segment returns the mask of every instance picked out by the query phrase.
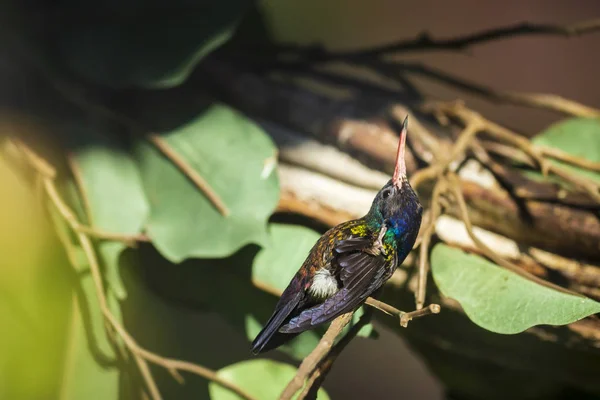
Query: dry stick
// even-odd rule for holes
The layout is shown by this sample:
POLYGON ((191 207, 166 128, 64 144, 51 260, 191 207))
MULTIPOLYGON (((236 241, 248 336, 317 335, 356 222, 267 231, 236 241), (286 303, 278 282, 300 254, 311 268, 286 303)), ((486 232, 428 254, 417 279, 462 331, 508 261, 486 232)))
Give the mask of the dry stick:
POLYGON ((479 130, 483 130, 490 135, 501 141, 506 142, 518 148, 534 160, 544 175, 548 175, 549 163, 543 157, 540 151, 526 138, 515 133, 510 130, 491 121, 485 118, 480 114, 466 107, 463 102, 456 101, 454 102, 438 102, 426 104, 424 108, 427 111, 457 118, 461 120, 466 127, 476 122, 479 130))
MULTIPOLYGON (((69 87, 68 83, 66 83, 45 68, 39 66, 44 64, 33 60, 32 64, 58 93, 65 99, 75 105, 85 110, 90 110, 99 115, 116 122, 134 131, 146 131, 135 121, 125 116, 120 115, 111 109, 101 104, 96 103, 69 87)), ((191 168, 187 162, 171 149, 169 145, 156 134, 149 134, 146 139, 160 151, 190 179, 196 186, 209 200, 223 216, 228 216, 230 212, 218 195, 214 191, 210 185, 196 172, 191 168)))
POLYGON ((145 235, 139 234, 127 234, 112 232, 108 232, 94 227, 94 223, 91 202, 86 189, 82 171, 73 154, 69 153, 65 155, 67 162, 81 197, 83 205, 89 226, 81 223, 78 221, 74 221, 77 226, 77 230, 97 239, 122 242, 129 247, 136 247, 137 242, 146 241, 150 241, 145 235))
POLYGON ((231 213, 228 208, 204 178, 199 174, 182 158, 170 147, 166 141, 162 139, 159 135, 153 133, 147 135, 147 140, 155 146, 160 151, 190 179, 206 196, 223 216, 227 216, 231 213))
POLYGON ((348 61, 353 59, 383 56, 398 54, 403 52, 420 51, 449 50, 458 51, 463 50, 473 45, 486 42, 518 36, 547 35, 569 37, 582 35, 600 30, 600 19, 593 19, 572 24, 564 25, 538 24, 526 22, 504 27, 494 28, 450 39, 434 39, 425 31, 414 39, 410 39, 365 49, 342 52, 328 53, 314 47, 302 47, 295 45, 286 45, 279 48, 281 52, 295 53, 309 59, 313 58, 319 61, 348 61))
POLYGON ((555 165, 549 165, 549 172, 555 175, 568 182, 570 182, 584 191, 591 197, 595 200, 600 203, 600 185, 590 179, 588 179, 572 173, 562 168, 555 165))
POLYGON ((547 93, 522 93, 498 90, 457 77, 440 70, 417 63, 411 63, 391 62, 384 65, 395 67, 399 71, 415 73, 429 79, 438 81, 443 83, 460 89, 495 101, 555 111, 568 115, 583 117, 596 117, 600 116, 600 110, 559 96, 547 93))
POLYGON ((75 230, 84 233, 89 236, 102 240, 115 241, 123 242, 130 247, 135 247, 137 244, 137 242, 149 242, 150 240, 146 235, 142 234, 126 234, 111 232, 109 232, 77 223, 78 224, 72 228, 75 230))
POLYGON ((567 37, 576 36, 600 30, 600 19, 591 19, 593 20, 584 21, 573 24, 565 25, 535 24, 527 22, 506 27, 494 28, 471 34, 455 38, 447 39, 435 39, 430 37, 428 33, 422 33, 415 39, 408 40, 381 46, 358 52, 346 53, 346 56, 357 56, 382 55, 384 54, 405 52, 413 50, 423 51, 428 50, 463 50, 473 45, 486 42, 515 36, 550 35, 567 37))
POLYGON ((443 180, 440 179, 435 185, 433 190, 430 211, 430 219, 428 225, 425 229, 423 235, 420 249, 418 275, 418 281, 417 290, 415 294, 416 309, 418 310, 422 309, 425 302, 427 281, 429 267, 428 260, 429 245, 433 234, 434 233, 437 220, 441 213, 442 209, 440 198, 441 194, 446 188, 443 180))
POLYGON ((473 120, 468 123, 457 139, 448 156, 441 159, 435 163, 414 173, 410 179, 410 184, 416 191, 419 185, 425 181, 433 179, 440 176, 461 153, 465 152, 475 135, 480 132, 482 126, 478 120, 473 120))
POLYGON ((304 359, 297 371, 296 375, 288 384, 280 396, 279 400, 290 400, 304 385, 306 380, 316 367, 321 360, 325 357, 332 347, 336 338, 340 334, 343 329, 351 320, 353 312, 349 312, 337 317, 332 323, 313 351, 304 359))
POLYGON ((449 185, 456 199, 461 214, 461 218, 464 223, 469 236, 473 241, 482 251, 486 256, 496 263, 517 274, 543 286, 565 293, 580 297, 581 295, 537 277, 520 268, 513 263, 503 258, 488 247, 475 235, 468 212, 468 209, 460 187, 460 182, 456 174, 449 172, 447 175, 449 185))
MULTIPOLYGON (((527 139, 483 117, 478 113, 465 107, 461 102, 454 102, 450 103, 436 103, 426 106, 429 110, 433 109, 454 117, 458 118, 467 126, 475 121, 482 125, 482 129, 490 135, 501 141, 507 142, 515 146, 527 154, 535 160, 544 175, 551 173, 576 186, 588 194, 595 200, 600 202, 600 185, 589 179, 577 176, 561 167, 552 164, 543 157, 545 151, 535 146, 527 139)), ((570 158, 564 156, 562 161, 569 162, 570 158)))
MULTIPOLYGON (((152 398, 156 400, 162 399, 160 393, 147 365, 147 360, 165 368, 180 382, 184 380, 176 370, 185 370, 210 380, 234 392, 246 400, 254 400, 253 397, 237 386, 221 378, 213 371, 192 363, 163 357, 140 347, 113 315, 108 307, 98 262, 92 242, 86 234, 76 229, 79 223, 75 214, 62 199, 53 180, 56 175, 53 168, 44 160, 21 143, 20 147, 36 171, 42 175, 43 183, 46 192, 54 205, 61 215, 75 232, 88 259, 100 308, 105 318, 121 337, 128 348, 135 358, 152 398)), ((76 261, 72 256, 70 261, 76 261)))
POLYGON ((574 156, 561 150, 557 148, 553 148, 544 146, 538 146, 538 148, 542 154, 546 156, 575 166, 595 172, 600 172, 600 162, 596 162, 574 156))
MULTIPOLYGON (((252 400, 253 397, 237 386, 221 378, 213 371, 195 364, 179 360, 165 358, 142 348, 137 343, 114 317, 107 305, 97 259, 90 239, 83 233, 77 231, 77 236, 88 259, 95 284, 98 299, 104 316, 119 334, 128 348, 134 356, 153 399, 161 399, 160 394, 148 368, 146 360, 166 368, 180 383, 183 379, 176 370, 180 369, 189 371, 212 381, 224 387, 233 391, 245 399, 252 400)), ((74 228, 77 219, 75 215, 62 200, 52 180, 46 178, 45 185, 47 193, 65 220, 74 228)))
MULTIPOLYGON (((416 310, 422 309, 425 301, 428 270, 428 253, 430 240, 435 228, 435 224, 441 211, 440 195, 443 189, 441 180, 435 186, 432 198, 429 223, 421 238, 417 290, 415 294, 416 310)), ((441 175, 460 154, 465 152, 477 133, 481 131, 482 125, 478 119, 473 119, 464 129, 450 151, 448 156, 414 174, 410 180, 412 186, 416 189, 424 180, 439 178, 441 175)))
MULTIPOLYGON (((369 323, 372 313, 366 312, 355 325, 353 325, 347 334, 331 349, 327 355, 317 366, 307 380, 303 390, 296 400, 302 400, 310 396, 311 399, 316 397, 316 393, 318 389, 322 384, 336 359, 350 342, 358 333, 363 327, 369 323)), ((437 304, 432 304, 424 309, 407 313, 402 312, 394 308, 395 312, 401 317, 400 322, 401 326, 406 327, 409 321, 416 318, 432 314, 436 314, 440 312, 440 306, 437 304)))
MULTIPOLYGON (((88 236, 81 232, 75 231, 77 237, 89 261, 90 269, 93 279, 100 308, 104 316, 112 315, 108 307, 104 291, 100 269, 94 250, 92 243, 88 236)), ((77 219, 75 215, 65 203, 60 196, 52 179, 48 178, 44 178, 44 186, 49 197, 59 212, 72 228, 76 226, 77 219)), ((160 400, 162 397, 148 367, 147 362, 136 353, 132 353, 152 398, 155 400, 160 400)))
POLYGON ((372 314, 371 310, 367 310, 361 317, 357 323, 353 325, 345 336, 332 348, 324 359, 320 362, 318 364, 309 377, 302 391, 296 400, 302 400, 308 397, 315 398, 318 390, 322 385, 333 364, 337 358, 345 348, 356 336, 362 328, 370 322, 372 314))

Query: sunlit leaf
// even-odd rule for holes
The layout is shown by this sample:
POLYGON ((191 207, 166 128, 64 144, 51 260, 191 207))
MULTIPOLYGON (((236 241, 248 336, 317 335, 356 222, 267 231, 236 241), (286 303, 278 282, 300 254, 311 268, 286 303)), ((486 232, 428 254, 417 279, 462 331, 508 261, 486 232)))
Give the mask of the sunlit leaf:
POLYGON ((570 295, 539 285, 494 264, 478 256, 466 253, 461 250, 438 243, 432 250, 431 259, 432 274, 438 287, 443 294, 458 301, 470 319, 478 325, 493 332, 505 334, 513 334, 521 332, 535 325, 563 325, 571 323, 593 314, 600 312, 600 303, 587 298, 570 295))
POLYGON ((127 0, 118 2, 98 2, 79 7, 68 7, 71 17, 67 23, 56 25, 59 37, 57 52, 62 62, 81 75, 100 83, 112 86, 171 87, 182 83, 201 59, 226 41, 232 34, 239 19, 251 4, 249 0, 227 0, 193 1, 181 0, 142 2, 135 0, 127 0))
MULTIPOLYGON (((552 125, 539 134, 532 138, 532 143, 543 146, 556 148, 574 156, 596 162, 600 162, 600 118, 571 118, 552 125)), ((576 174, 595 180, 600 183, 600 173, 569 165, 563 162, 553 160, 553 162, 576 174)))
MULTIPOLYGON (((126 149, 123 141, 116 138, 108 125, 94 125, 92 120, 86 124, 80 123, 66 128, 73 155, 71 165, 80 181, 83 195, 82 203, 89 208, 91 226, 104 232, 133 235, 140 233, 149 212, 149 206, 143 188, 139 171, 132 156, 126 149)), ((121 299, 126 295, 119 275, 118 264, 119 256, 126 246, 123 242, 102 240, 97 246, 106 270, 107 279, 112 291, 121 299)))
MULTIPOLYGON (((296 368, 290 365, 265 359, 256 359, 258 360, 244 361, 228 366, 218 371, 218 375, 223 378, 236 384, 257 399, 266 400, 276 400, 289 382, 296 375, 296 368)), ((239 396, 215 383, 211 382, 209 385, 209 389, 211 400, 240 400, 239 396)), ((320 388, 317 394, 319 400, 327 400, 329 397, 323 388, 320 388)))
POLYGON ((275 164, 275 148, 269 137, 257 126, 240 114, 222 105, 213 105, 188 123, 170 132, 166 132, 161 136, 183 160, 205 179, 230 210, 230 215, 223 217, 202 192, 177 167, 154 148, 147 144, 140 144, 139 155, 145 189, 151 205, 151 213, 147 226, 148 234, 162 254, 175 263, 191 257, 223 257, 231 254, 244 245, 250 243, 263 244, 266 238, 266 221, 276 206, 279 195, 278 179, 274 169, 275 164))

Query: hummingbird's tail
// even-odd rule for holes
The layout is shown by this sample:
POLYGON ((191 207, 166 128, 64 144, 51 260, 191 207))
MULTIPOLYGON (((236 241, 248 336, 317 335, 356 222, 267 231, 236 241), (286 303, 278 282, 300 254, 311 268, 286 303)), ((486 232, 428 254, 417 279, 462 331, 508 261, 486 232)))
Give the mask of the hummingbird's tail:
POLYGON ((292 315, 294 311, 304 297, 304 293, 300 292, 296 292, 291 299, 287 299, 284 293, 279 301, 273 314, 262 330, 257 336, 252 343, 252 352, 255 354, 268 351, 277 347, 296 337, 299 333, 286 334, 278 332, 280 328, 292 315))

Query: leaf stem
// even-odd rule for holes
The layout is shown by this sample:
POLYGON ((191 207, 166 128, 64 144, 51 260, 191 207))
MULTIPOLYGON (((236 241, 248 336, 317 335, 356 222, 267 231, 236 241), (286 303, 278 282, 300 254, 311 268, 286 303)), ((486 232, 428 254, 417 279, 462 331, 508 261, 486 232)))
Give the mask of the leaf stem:
POLYGON ((211 187, 206 180, 191 167, 178 153, 174 151, 170 145, 157 134, 152 133, 152 134, 147 135, 147 140, 152 144, 190 179, 198 189, 202 191, 204 194, 220 213, 222 215, 226 217, 230 215, 230 211, 216 192, 211 187))
MULTIPOLYGON (((75 233, 87 258, 95 289, 96 295, 100 309, 108 325, 112 327, 123 341, 125 346, 133 356, 148 389, 150 397, 154 400, 162 400, 162 397, 150 370, 148 366, 148 361, 161 366, 169 371, 178 382, 184 382, 178 370, 182 370, 190 372, 212 381, 233 392, 247 400, 256 400, 251 395, 236 385, 218 376, 217 372, 196 364, 180 360, 163 357, 140 346, 115 317, 110 310, 105 293, 98 259, 91 240, 87 233, 79 229, 80 225, 75 214, 64 201, 61 197, 54 181, 55 175, 55 169, 48 163, 23 144, 19 142, 19 148, 21 148, 32 166, 41 176, 44 190, 61 216, 75 233)), ((73 257, 69 257, 72 263, 77 263, 73 257)))

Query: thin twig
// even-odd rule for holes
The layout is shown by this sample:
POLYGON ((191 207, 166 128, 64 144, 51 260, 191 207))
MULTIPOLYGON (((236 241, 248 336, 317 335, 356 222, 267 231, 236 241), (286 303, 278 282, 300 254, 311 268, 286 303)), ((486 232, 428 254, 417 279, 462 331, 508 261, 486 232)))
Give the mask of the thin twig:
POLYGON ((195 171, 177 152, 172 149, 170 145, 157 134, 147 134, 147 140, 155 146, 166 157, 176 166, 200 189, 219 212, 224 216, 228 216, 230 211, 219 196, 202 176, 195 171))
POLYGON ((544 146, 538 146, 538 148, 542 154, 546 156, 575 166, 595 172, 600 172, 600 162, 596 162, 574 156, 561 150, 562 149, 548 147, 544 146))
POLYGON ((352 326, 348 332, 329 352, 326 356, 316 367, 308 378, 303 390, 298 397, 297 400, 302 400, 306 398, 316 399, 318 390, 322 385, 333 364, 337 358, 345 348, 357 335, 363 327, 369 324, 372 316, 372 309, 369 309, 363 314, 357 323, 352 326))
POLYGON ((582 35, 600 30, 600 18, 566 25, 538 24, 526 22, 504 27, 494 28, 454 38, 444 39, 436 39, 431 37, 429 33, 423 32, 415 38, 369 48, 343 52, 329 53, 319 47, 303 47, 295 45, 284 45, 276 48, 279 52, 298 55, 317 61, 345 61, 357 58, 379 57, 407 52, 443 50, 461 51, 473 45, 511 37, 522 36, 544 35, 569 37, 582 35))
MULTIPOLYGON (((114 316, 109 308, 104 290, 99 263, 92 242, 86 233, 77 229, 80 225, 75 214, 64 201, 60 195, 54 181, 53 167, 40 157, 36 155, 36 157, 27 157, 33 160, 32 166, 41 174, 43 173, 43 185, 48 196, 60 214, 74 231, 88 260, 91 274, 94 282, 97 299, 102 313, 105 319, 119 335, 127 348, 134 357, 137 365, 148 388, 149 394, 153 400, 158 400, 162 398, 155 381, 147 364, 148 361, 161 366, 168 370, 178 382, 184 382, 177 370, 183 370, 193 373, 210 380, 235 393, 246 400, 255 400, 252 396, 236 385, 219 377, 216 372, 196 364, 179 360, 166 358, 149 351, 141 347, 137 343, 114 316)), ((35 155, 27 146, 21 145, 22 149, 35 155)), ((76 261, 72 256, 70 261, 76 261)))
MULTIPOLYGON (((518 148, 532 158, 536 163, 543 175, 546 176, 551 173, 570 183, 586 193, 595 200, 600 202, 600 185, 592 180, 572 173, 564 168, 551 163, 543 155, 548 154, 546 149, 535 146, 527 139, 510 130, 483 117, 478 113, 468 108, 461 102, 453 102, 445 103, 439 102, 428 104, 425 108, 426 110, 439 112, 458 119, 464 124, 468 126, 475 122, 482 126, 480 129, 496 139, 510 144, 518 148)), ((562 157, 564 161, 571 160, 574 157, 564 157, 564 153, 562 157)), ((554 155, 560 154, 560 152, 555 152, 554 155)))
POLYGON ((427 307, 411 312, 406 313, 401 317, 400 322, 401 327, 407 327, 408 323, 413 319, 429 315, 436 314, 440 313, 441 309, 440 304, 431 304, 427 307))
POLYGON ((442 193, 445 189, 445 181, 440 179, 435 185, 433 191, 430 209, 430 219, 428 224, 423 233, 422 239, 420 246, 417 290, 415 294, 416 309, 418 310, 422 309, 425 302, 427 281, 429 267, 428 258, 430 241, 432 236, 435 231, 436 222, 442 211, 440 199, 442 193))
MULTIPOLYGON (((567 37, 578 36, 587 33, 595 32, 600 30, 600 18, 567 25, 537 24, 528 22, 520 23, 511 26, 505 27, 494 28, 455 38, 445 39, 434 39, 426 32, 419 35, 416 39, 412 39, 369 49, 364 51, 354 52, 354 56, 360 54, 361 56, 376 55, 414 51, 449 50, 459 51, 476 44, 518 36, 549 35, 567 37)), ((352 53, 347 53, 347 55, 352 55, 352 53)))
POLYGON ((437 69, 418 63, 390 62, 388 67, 393 66, 398 72, 413 73, 480 96, 493 101, 550 110, 571 116, 584 117, 596 117, 600 116, 600 110, 566 98, 557 95, 546 93, 524 93, 499 90, 452 75, 444 71, 437 69))
POLYGON ((335 340, 339 335, 343 329, 352 319, 353 312, 349 312, 338 317, 333 321, 328 329, 315 348, 303 361, 298 369, 296 374, 286 387, 279 397, 280 400, 287 400, 292 399, 297 392, 303 388, 306 380, 332 348, 335 340))
POLYGON ((534 282, 549 288, 565 293, 577 296, 581 296, 579 294, 539 278, 518 267, 513 263, 503 258, 492 250, 475 235, 468 211, 466 203, 460 187, 459 179, 454 173, 450 172, 447 177, 450 188, 454 195, 463 221, 468 234, 475 244, 483 251, 485 255, 497 264, 513 272, 534 282))
POLYGON ((410 179, 411 186, 416 189, 421 185, 424 181, 434 179, 439 176, 462 154, 466 151, 469 145, 477 133, 481 132, 482 125, 479 121, 474 119, 469 122, 461 133, 447 156, 441 159, 427 167, 416 172, 410 179))
POLYGON ((122 242, 131 247, 135 247, 137 244, 137 242, 148 242, 150 241, 149 237, 143 234, 126 234, 113 232, 109 232, 95 228, 84 225, 78 223, 74 228, 74 229, 87 235, 101 240, 116 241, 122 242))
MULTIPOLYGON (((40 72, 42 77, 66 100, 72 104, 86 111, 90 111, 97 115, 119 124, 127 128, 132 132, 147 132, 147 130, 136 121, 126 116, 120 114, 108 107, 100 103, 96 102, 85 96, 53 72, 46 68, 41 60, 33 58, 28 54, 24 56, 29 62, 30 66, 40 72)), ((176 153, 156 134, 149 134, 147 140, 160 151, 184 173, 204 194, 220 213, 224 216, 228 216, 230 212, 221 199, 201 176, 190 167, 188 163, 184 160, 176 153)))

